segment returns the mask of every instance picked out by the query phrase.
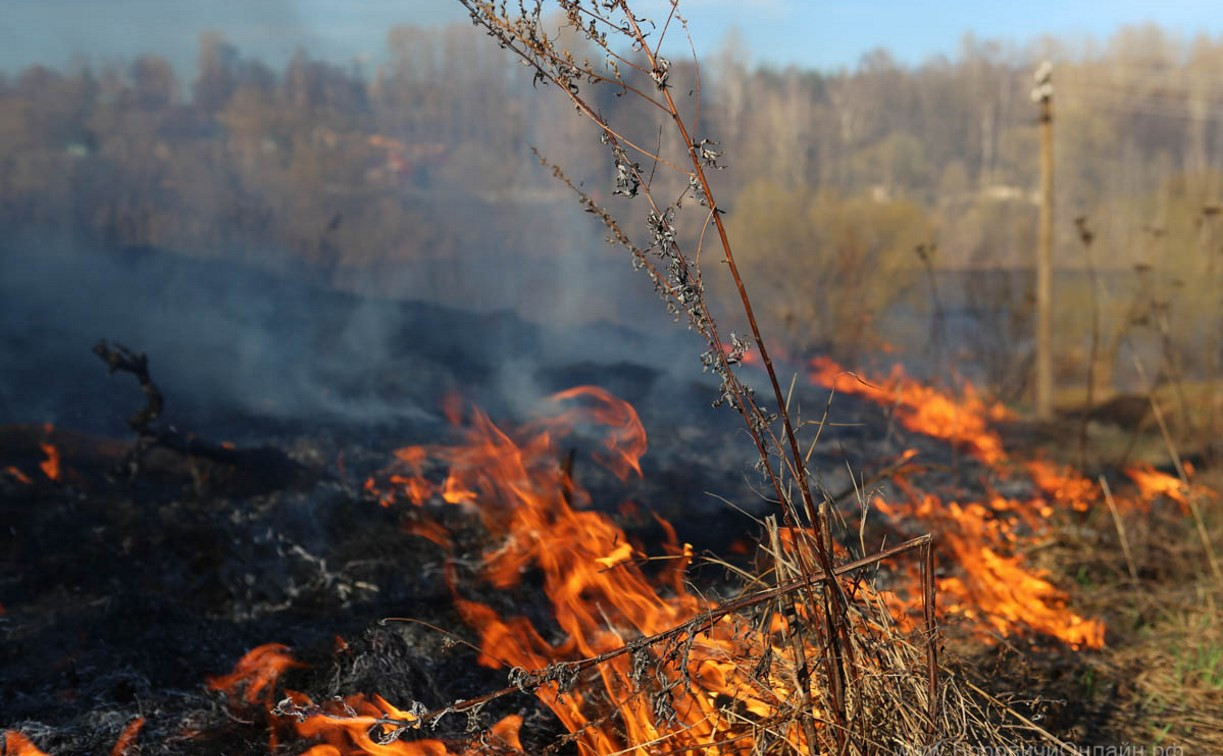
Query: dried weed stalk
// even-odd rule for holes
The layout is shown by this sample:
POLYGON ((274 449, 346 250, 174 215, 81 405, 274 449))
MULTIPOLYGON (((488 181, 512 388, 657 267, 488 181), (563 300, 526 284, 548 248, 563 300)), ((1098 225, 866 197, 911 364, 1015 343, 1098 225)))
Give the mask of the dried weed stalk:
MULTIPOLYGON (((636 244, 616 214, 606 209, 553 168, 554 173, 577 192, 584 207, 604 221, 613 242, 629 250, 636 266, 646 271, 671 314, 684 319, 707 342, 701 365, 719 377, 721 386, 715 405, 728 404, 741 415, 759 454, 758 466, 797 541, 784 560, 793 588, 779 594, 789 615, 787 640, 797 666, 794 679, 803 738, 810 749, 846 751, 865 734, 859 696, 868 664, 860 656, 860 635, 851 619, 851 602, 836 574, 828 523, 822 515, 778 378, 735 258, 708 173, 720 168, 723 156, 714 139, 693 133, 677 101, 671 62, 659 52, 666 35, 683 24, 674 1, 661 25, 637 15, 625 0, 557 0, 555 17, 546 18, 544 3, 461 0, 474 22, 532 71, 536 84, 554 85, 597 129, 614 165, 614 195, 630 202, 630 211, 644 212, 647 237, 636 244), (735 370, 750 344, 733 333, 727 338, 720 332, 706 299, 700 261, 706 233, 712 227, 723 263, 734 284, 773 395, 766 408, 735 370), (670 151, 661 137, 653 149, 630 137, 625 129, 609 122, 592 94, 599 87, 609 87, 661 119, 679 145, 670 151), (678 219, 689 196, 703 208, 700 237, 693 249, 684 242, 678 219), (659 169, 677 176, 682 190, 670 198, 664 197, 659 169), (577 53, 562 40, 576 40, 592 54, 577 53)), ((929 653, 929 724, 936 716, 937 685, 934 637, 927 638, 929 653)), ((695 66, 695 84, 688 94, 695 104, 691 122, 699 127, 700 68, 695 66)))
MULTIPOLYGON (((660 738, 648 743, 630 743, 626 753, 691 751, 666 733, 675 716, 675 697, 697 688, 690 676, 689 652, 720 623, 753 638, 754 658, 735 660, 736 670, 760 698, 771 701, 774 715, 763 718, 731 700, 719 705, 713 739, 697 746, 702 752, 765 753, 809 752, 872 753, 1000 741, 983 716, 953 686, 939 685, 930 538, 925 536, 848 563, 836 564, 827 510, 812 484, 796 429, 736 261, 709 176, 725 158, 715 139, 700 133, 700 78, 697 63, 682 72, 659 52, 666 37, 685 25, 673 0, 661 25, 634 14, 626 0, 557 0, 546 7, 541 0, 459 0, 476 24, 531 71, 536 85, 553 85, 597 130, 611 161, 611 196, 623 209, 610 211, 537 152, 539 158, 609 230, 608 241, 629 251, 635 267, 647 274, 670 313, 706 340, 701 365, 721 379, 716 405, 728 405, 740 414, 760 456, 757 466, 780 509, 782 524, 770 520, 768 548, 773 567, 750 579, 744 594, 661 634, 633 640, 615 651, 538 670, 514 669, 508 687, 420 715, 423 722, 480 707, 492 699, 520 691, 549 691, 558 696, 602 664, 620 664, 653 713, 660 738), (883 560, 913 551, 920 552, 926 610, 924 626, 915 634, 900 633, 877 594, 858 575, 883 560), (707 235, 715 238, 718 260, 735 283, 751 339, 720 331, 706 299, 701 260, 707 235), (753 346, 768 377, 773 397, 761 401, 735 370, 753 346), (641 120, 612 124, 598 103, 600 87, 646 111, 641 120), (655 146, 633 134, 659 127, 655 146), (694 204, 699 206, 696 219, 683 216, 694 204), (676 83, 693 78, 691 90, 676 83)), ((569 737, 583 743, 582 732, 569 737)))

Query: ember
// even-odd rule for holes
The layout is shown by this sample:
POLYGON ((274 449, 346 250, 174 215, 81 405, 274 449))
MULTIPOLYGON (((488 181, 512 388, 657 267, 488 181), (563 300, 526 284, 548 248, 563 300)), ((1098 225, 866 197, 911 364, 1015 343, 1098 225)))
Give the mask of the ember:
POLYGON ((206 678, 209 689, 224 692, 231 702, 243 704, 249 707, 262 706, 270 710, 274 704, 276 685, 281 675, 288 669, 304 666, 290 655, 287 645, 270 643, 253 649, 241 658, 231 673, 222 676, 206 678))
MULTIPOLYGON (((40 464, 40 468, 47 479, 54 481, 59 480, 61 472, 60 467, 60 456, 59 451, 54 445, 47 441, 43 441, 39 445, 46 458, 40 464)), ((49 435, 55 430, 51 424, 44 425, 44 434, 49 435)))
POLYGON ((137 738, 146 721, 144 717, 138 717, 132 719, 124 729, 111 751, 109 756, 125 756, 135 747, 137 738))

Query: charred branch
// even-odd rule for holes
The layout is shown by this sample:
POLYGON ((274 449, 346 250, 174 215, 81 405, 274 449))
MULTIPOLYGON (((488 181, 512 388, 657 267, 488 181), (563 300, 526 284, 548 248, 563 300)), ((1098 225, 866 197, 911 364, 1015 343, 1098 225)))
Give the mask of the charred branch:
POLYGON ((131 479, 139 477, 146 457, 154 449, 163 449, 185 457, 190 461, 205 461, 230 468, 239 474, 238 478, 247 482, 262 481, 267 485, 278 488, 305 478, 308 469, 274 447, 239 448, 227 443, 218 443, 169 427, 163 427, 156 424, 164 409, 164 397, 150 375, 148 356, 117 343, 113 345, 102 339, 93 348, 93 352, 107 365, 109 373, 126 372, 135 376, 146 399, 145 406, 135 411, 128 419, 128 425, 136 434, 136 440, 113 472, 131 479))
POLYGON ((121 371, 133 374, 136 378, 146 399, 146 405, 132 414, 128 421, 129 426, 140 436, 151 435, 150 425, 157 420, 164 408, 164 397, 150 376, 148 368, 148 358, 146 354, 133 352, 123 345, 116 343, 113 347, 104 340, 100 340, 93 348, 93 352, 106 363, 110 374, 121 371))

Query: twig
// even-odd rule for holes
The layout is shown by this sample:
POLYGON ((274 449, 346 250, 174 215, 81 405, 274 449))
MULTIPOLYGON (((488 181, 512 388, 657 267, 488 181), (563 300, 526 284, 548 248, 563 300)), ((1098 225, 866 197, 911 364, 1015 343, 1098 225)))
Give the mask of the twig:
POLYGON ((245 466, 257 471, 262 477, 291 481, 307 469, 277 449, 270 447, 239 449, 227 444, 219 444, 170 428, 161 428, 154 425, 164 409, 164 397, 151 377, 148 356, 116 343, 112 345, 102 339, 91 350, 107 364, 109 373, 126 372, 136 376, 146 400, 146 405, 135 412, 128 418, 128 424, 138 437, 117 468, 131 479, 139 475, 144 456, 153 448, 159 447, 190 457, 197 457, 232 466, 245 466))
POLYGON ((927 538, 920 548, 921 552, 921 580, 923 588, 922 607, 925 626, 927 657, 927 684, 929 727, 928 734, 934 736, 938 712, 938 629, 936 615, 936 602, 935 563, 932 538, 927 538))
POLYGON ((1113 520, 1132 581, 1137 584, 1139 578, 1129 545, 1127 536, 1117 508, 1109 485, 1105 476, 1101 474, 1098 479, 1111 513, 1113 520))
MULTIPOLYGON (((549 679, 551 670, 560 667, 574 673, 586 670, 645 647, 687 635, 696 635, 707 631, 725 617, 779 598, 827 579, 821 572, 811 576, 788 580, 769 588, 746 595, 703 613, 673 628, 654 635, 641 637, 620 647, 595 656, 567 662, 559 662, 543 670, 525 671, 518 683, 474 697, 457 701, 443 708, 427 711, 421 715, 420 722, 431 722, 448 714, 459 713, 478 708, 489 702, 526 689, 549 679)), ((835 577, 849 574, 889 558, 924 546, 931 542, 931 536, 927 534, 912 539, 869 556, 840 565, 835 570, 835 577)), ((393 719, 382 719, 381 723, 399 726, 415 726, 415 724, 393 719)))
POLYGON ((1009 706, 966 679, 963 683, 969 688, 1003 710, 1007 714, 1014 718, 1065 752, 1076 756, 1081 753, 1081 749, 1058 738, 1009 706))
POLYGON ((106 363, 110 374, 120 371, 133 374, 137 379, 146 399, 146 405, 131 415, 128 420, 129 426, 140 435, 150 435, 150 425, 160 416, 164 408, 164 398, 157 386, 152 380, 148 368, 148 359, 146 353, 137 353, 120 344, 116 344, 112 347, 104 340, 100 340, 91 350, 106 363))
MULTIPOLYGON (((1212 573, 1216 581, 1223 582, 1223 574, 1215 554, 1209 533, 1206 528, 1196 497, 1193 493, 1185 468, 1158 403, 1155 399, 1153 389, 1148 388, 1147 396, 1167 449, 1172 459, 1179 478, 1187 493, 1186 500, 1190 509, 1212 573)), ((1144 368, 1136 353, 1131 353, 1132 360, 1142 380, 1150 387, 1150 383, 1144 368)))

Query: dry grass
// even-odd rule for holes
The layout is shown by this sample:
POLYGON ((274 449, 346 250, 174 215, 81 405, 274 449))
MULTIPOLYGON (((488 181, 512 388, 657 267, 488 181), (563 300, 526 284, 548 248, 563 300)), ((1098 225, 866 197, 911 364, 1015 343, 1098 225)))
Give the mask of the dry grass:
MULTIPOLYGON (((1160 500, 1149 512, 1122 512, 1116 525, 1103 505, 1087 514, 1084 521, 1059 529, 1056 542, 1031 554, 1036 564, 1060 576, 1076 607, 1107 622, 1107 648, 1061 660, 1070 673, 1060 676, 1047 670, 1028 683, 1066 701, 1065 726, 1085 744, 1126 743, 1183 747, 1188 752, 1223 752, 1223 587, 1212 575, 1195 522, 1173 502, 1160 500), (1129 543, 1136 581, 1131 575, 1120 533, 1129 543)), ((1214 544, 1223 540, 1223 520, 1218 499, 1201 493, 1208 537, 1214 544)), ((1204 472, 1196 482, 1201 490, 1223 491, 1223 472, 1204 472)))

